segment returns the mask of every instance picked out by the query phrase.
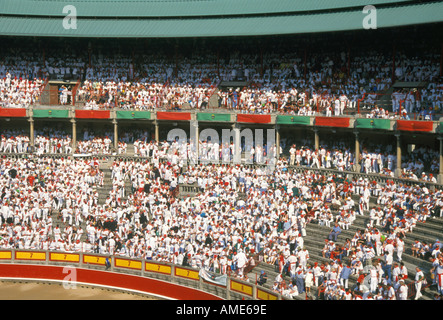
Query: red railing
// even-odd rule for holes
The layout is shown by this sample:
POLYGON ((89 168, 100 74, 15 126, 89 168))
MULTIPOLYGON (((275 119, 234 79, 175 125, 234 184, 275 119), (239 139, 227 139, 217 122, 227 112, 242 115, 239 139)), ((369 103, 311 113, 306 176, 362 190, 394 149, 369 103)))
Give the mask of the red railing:
POLYGON ((71 103, 71 105, 75 105, 77 91, 79 86, 81 82, 80 79, 76 82, 76 84, 72 90, 71 103))
MULTIPOLYGON (((415 282, 412 282, 407 284, 408 290, 408 299, 415 297, 416 293, 417 293, 416 291, 415 282)), ((422 284, 421 290, 420 290, 421 292, 426 289, 433 285, 432 280, 432 279, 425 278, 426 280, 425 284, 422 284)))
POLYGON ((376 97, 374 102, 374 106, 376 103, 378 106, 378 98, 386 94, 384 93, 364 93, 363 97, 359 99, 358 98, 357 105, 357 114, 361 114, 361 107, 360 107, 362 102, 363 102, 367 99, 369 95, 375 95, 376 97))

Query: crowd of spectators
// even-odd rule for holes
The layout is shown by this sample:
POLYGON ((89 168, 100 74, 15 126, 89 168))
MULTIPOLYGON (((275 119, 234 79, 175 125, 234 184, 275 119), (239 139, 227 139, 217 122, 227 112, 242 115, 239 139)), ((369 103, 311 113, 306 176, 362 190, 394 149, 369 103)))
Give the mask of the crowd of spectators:
MULTIPOLYGON (((438 161, 439 153, 431 148, 426 146, 417 146, 410 152, 406 152, 402 153, 401 162, 401 172, 400 177, 417 181, 437 182, 436 177, 439 171, 439 163, 438 161)), ((366 173, 375 173, 394 177, 394 172, 396 168, 396 156, 393 144, 378 144, 365 141, 360 153, 360 171, 366 173)))
MULTIPOLYGON (((327 226, 335 224, 322 250, 323 257, 328 258, 328 262, 318 263, 310 263, 307 269, 299 269, 295 276, 286 270, 292 266, 292 260, 288 257, 284 257, 284 252, 280 251, 282 262, 279 270, 293 278, 289 284, 283 280, 282 272, 275 278, 273 289, 290 298, 301 293, 310 294, 310 288, 314 286, 318 288, 318 298, 328 300, 406 300, 412 297, 407 293, 410 288, 406 283, 409 271, 403 262, 403 254, 407 250, 404 239, 415 227, 418 222, 425 222, 429 218, 441 217, 442 193, 438 191, 433 192, 418 186, 406 186, 393 183, 380 188, 374 188, 369 185, 372 196, 376 196, 376 205, 369 209, 369 221, 365 229, 358 229, 352 238, 343 239, 338 244, 333 234, 340 234, 340 230, 347 230, 343 218, 349 216, 351 224, 358 212, 351 209, 355 204, 351 201, 339 208, 339 212, 335 217, 329 208, 322 208, 315 213, 315 219, 322 221, 322 214, 326 214, 327 226), (349 286, 350 275, 355 275, 358 279, 353 287, 349 286)), ((415 287, 415 294, 412 299, 422 298, 421 290, 425 283, 425 278, 434 279, 430 285, 436 285, 439 295, 435 298, 440 299, 442 288, 437 279, 443 270, 443 258, 440 241, 436 239, 431 243, 416 241, 410 249, 413 255, 432 263, 432 267, 426 275, 420 267, 416 267, 415 277, 412 283, 415 287)), ((360 191, 363 197, 367 189, 360 191)), ((351 194, 359 193, 357 188, 351 194)), ((279 260, 277 255, 273 261, 279 260)))
POLYGON ((70 251, 79 238, 74 235, 73 227, 81 234, 81 221, 87 217, 88 211, 97 205, 98 194, 96 188, 103 184, 103 175, 96 164, 88 160, 73 160, 65 158, 58 159, 42 156, 32 156, 25 158, 14 159, 4 158, 0 159, 1 174, 0 179, 1 201, 1 247, 6 248, 35 249, 70 251), (67 225, 66 229, 53 223, 53 211, 58 211, 67 225))
POLYGON ((29 142, 30 144, 30 139, 28 134, 25 130, 16 128, 18 129, 4 129, 0 136, 0 152, 5 153, 13 153, 15 154, 20 153, 24 153, 28 152, 29 142))
POLYGON ((27 108, 31 105, 35 104, 39 99, 41 93, 44 87, 45 83, 44 79, 33 79, 31 80, 11 75, 11 74, 8 70, 2 78, 0 75, 0 106, 10 108, 27 108))
POLYGON ((313 168, 317 168, 336 169, 342 171, 352 171, 354 167, 354 154, 348 145, 344 142, 336 141, 331 144, 325 143, 321 144, 317 150, 308 143, 297 147, 296 143, 289 147, 289 161, 290 165, 305 166, 313 168))
POLYGON ((72 140, 71 135, 63 130, 56 129, 51 127, 45 127, 35 131, 34 152, 39 155, 48 154, 71 154, 73 150, 72 147, 72 140))
MULTIPOLYGON (((116 154, 117 150, 114 149, 113 136, 113 132, 105 128, 92 128, 86 127, 83 128, 79 138, 77 140, 75 149, 74 153, 79 154, 99 155, 103 155, 116 154)), ((119 148, 120 150, 124 150, 124 146, 119 148)))
MULTIPOLYGON (((97 60, 97 69, 104 68, 112 61, 114 70, 125 70, 128 75, 123 77, 99 73, 88 72, 83 87, 79 90, 85 101, 87 108, 116 107, 142 110, 160 108, 178 109, 184 106, 188 108, 203 108, 208 105, 209 99, 217 84, 223 81, 245 80, 246 86, 223 88, 217 93, 218 106, 250 113, 266 113, 275 112, 295 114, 309 114, 320 112, 330 116, 355 112, 361 101, 361 111, 371 111, 376 107, 379 96, 392 86, 392 58, 375 51, 352 57, 348 63, 347 53, 342 52, 336 55, 320 53, 303 61, 298 53, 285 54, 267 53, 260 58, 258 56, 234 51, 229 58, 218 60, 214 55, 186 58, 174 64, 157 57, 142 56, 143 63, 132 65, 124 57, 120 57, 122 64, 115 63, 120 59, 97 60), (140 70, 151 70, 146 73, 140 70), (134 77, 137 81, 130 82, 134 77)), ((399 92, 400 96, 393 99, 393 116, 404 117, 420 111, 420 104, 417 104, 418 110, 409 106, 410 98, 406 99, 409 94, 417 95, 413 92, 399 92), (399 101, 404 103, 403 113, 399 112, 399 101)), ((424 69, 432 68, 432 74, 418 75, 431 83, 433 101, 441 101, 441 95, 435 94, 435 81, 438 81, 435 71, 437 65, 434 58, 424 69)), ((401 65, 396 69, 395 76, 400 80, 404 78, 399 74, 408 69, 417 69, 415 59, 403 58, 401 65)), ((387 106, 379 106, 385 116, 387 106)), ((408 77, 405 81, 414 81, 415 77, 408 77)))
POLYGON ((312 115, 318 113, 330 116, 356 113, 357 107, 369 117, 432 119, 435 113, 441 112, 441 82, 439 78, 439 58, 426 51, 419 56, 404 52, 398 53, 393 67, 392 55, 375 49, 351 54, 342 49, 324 52, 320 50, 305 57, 301 51, 283 52, 265 51, 261 55, 236 49, 220 57, 217 53, 203 50, 200 54, 179 54, 174 57, 156 52, 137 52, 127 53, 115 47, 109 50, 81 51, 81 46, 70 45, 71 50, 58 48, 46 53, 43 59, 34 49, 23 48, 15 50, 12 46, 3 56, 0 72, 1 102, 7 106, 29 106, 37 101, 46 79, 69 76, 82 81, 75 93, 77 106, 89 109, 102 109, 119 108, 129 110, 181 109, 185 108, 200 109, 209 107, 211 95, 217 94, 218 106, 249 113, 269 113, 274 112, 298 115, 312 115), (392 86, 392 79, 408 82, 428 82, 427 86, 422 88, 394 90, 391 107, 387 105, 378 105, 378 98, 392 86), (223 81, 243 81, 248 84, 221 89, 216 93, 216 87, 223 81), (27 53, 22 59, 17 53, 21 50, 27 53))
MULTIPOLYGON (((341 280, 339 271, 344 257, 350 257, 351 273, 359 274, 371 255, 361 255, 358 251, 372 245, 378 257, 383 255, 390 241, 384 241, 382 247, 376 239, 378 228, 388 240, 397 241, 397 258, 401 262, 398 241, 411 231, 417 221, 425 221, 442 202, 440 191, 431 191, 423 187, 394 184, 381 185, 372 183, 367 179, 351 180, 308 171, 299 172, 288 169, 288 161, 280 160, 271 175, 264 169, 232 164, 187 166, 186 171, 179 163, 172 161, 174 155, 165 143, 163 160, 156 151, 149 154, 150 160, 115 160, 111 167, 112 188, 104 204, 98 203, 98 188, 104 184, 104 177, 95 159, 83 160, 55 159, 39 156, 15 160, 5 158, 1 160, 2 221, 3 229, 2 247, 94 252, 171 262, 224 274, 228 273, 246 280, 244 271, 254 253, 262 252, 265 262, 278 265, 280 273, 287 272, 294 284, 286 289, 284 280, 276 281, 275 290, 283 291, 290 296, 301 293, 313 286, 330 286, 332 280, 341 280), (340 252, 330 248, 323 253, 332 260, 319 275, 304 244, 307 223, 323 219, 325 225, 336 224, 346 230, 358 214, 364 214, 359 210, 360 204, 365 212, 370 212, 371 224, 354 239, 350 239, 351 246, 340 252), (179 183, 197 184, 199 191, 195 197, 175 198, 173 192, 179 183), (52 211, 58 211, 66 227, 51 225, 52 211), (368 196, 376 196, 379 209, 369 208, 368 196), (361 195, 361 201, 357 204, 349 199, 354 195, 361 195), (130 185, 132 192, 127 192, 126 184, 130 185), (331 207, 335 212, 325 212, 331 207), (310 281, 310 273, 315 276, 310 281)), ((338 239, 330 237, 327 244, 333 248, 338 239)), ((325 297, 336 297, 325 290, 325 297)))
POLYGON ((84 101, 84 109, 94 109, 92 110, 117 108, 125 110, 154 110, 159 109, 178 110, 182 109, 184 105, 197 109, 201 109, 208 106, 210 95, 214 89, 214 85, 201 84, 195 87, 187 84, 183 85, 164 83, 149 83, 115 82, 111 81, 103 82, 86 80, 81 87, 77 90, 79 101, 84 101))
MULTIPOLYGON (((20 153, 33 152, 39 155, 50 154, 61 154, 118 155, 132 155, 144 158, 163 159, 170 155, 169 161, 183 165, 192 159, 196 159, 196 151, 189 142, 169 141, 155 142, 147 130, 129 130, 122 133, 115 149, 113 134, 110 130, 84 128, 77 140, 76 148, 73 150, 71 134, 63 130, 50 127, 44 127, 35 131, 35 140, 31 150, 29 134, 22 129, 6 129, 0 136, 0 153, 20 153), (128 153, 128 144, 132 145, 131 153, 128 153)), ((280 155, 288 160, 290 165, 313 168, 332 169, 343 171, 356 171, 359 164, 359 172, 369 174, 378 174, 391 177, 395 176, 397 157, 392 143, 374 143, 366 139, 361 143, 360 158, 356 161, 353 146, 344 140, 322 140, 317 150, 313 145, 313 141, 309 139, 295 140, 284 137, 280 143, 280 155)), ((439 152, 429 146, 417 145, 412 151, 402 153, 400 178, 426 182, 436 183, 439 170, 439 152)), ((228 163, 233 161, 233 145, 220 142, 208 140, 199 142, 199 160, 203 162, 217 162, 228 163)), ((259 145, 247 145, 243 142, 240 149, 247 154, 241 161, 251 163, 263 163, 267 154, 272 157, 276 156, 275 149, 259 145)))

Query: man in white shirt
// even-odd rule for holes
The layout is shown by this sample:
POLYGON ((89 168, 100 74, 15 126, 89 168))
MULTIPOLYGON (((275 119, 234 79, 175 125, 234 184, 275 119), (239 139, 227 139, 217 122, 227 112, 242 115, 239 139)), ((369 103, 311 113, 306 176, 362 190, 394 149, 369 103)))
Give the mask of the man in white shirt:
POLYGON ((415 285, 416 293, 415 300, 418 300, 422 295, 421 291, 423 280, 425 279, 424 276, 423 271, 418 267, 416 267, 415 285))
POLYGON ((378 285, 379 276, 378 271, 375 267, 374 267, 370 269, 370 291, 373 293, 375 293, 377 289, 378 285))
POLYGON ((397 238, 396 240, 396 244, 397 258, 400 263, 402 260, 402 255, 404 251, 404 247, 405 243, 404 242, 401 238, 397 238))
POLYGON ((295 161, 296 151, 295 145, 292 145, 289 151, 290 155, 290 165, 293 166, 295 161))
POLYGON ((408 288, 403 279, 402 278, 399 282, 399 286, 397 290, 398 295, 398 299, 401 300, 407 300, 408 290, 408 288))

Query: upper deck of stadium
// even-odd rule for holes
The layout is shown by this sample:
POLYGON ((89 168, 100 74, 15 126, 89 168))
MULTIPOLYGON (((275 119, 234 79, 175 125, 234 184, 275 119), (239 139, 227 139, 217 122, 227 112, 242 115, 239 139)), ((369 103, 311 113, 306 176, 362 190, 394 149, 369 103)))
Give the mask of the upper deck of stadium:
MULTIPOLYGON (((250 36, 263 35, 276 35, 338 31, 362 29, 362 22, 365 16, 363 9, 368 3, 362 0, 302 0, 298 1, 286 0, 273 1, 257 0, 123 0, 116 1, 108 0, 74 0, 69 2, 60 0, 0 0, 0 34, 14 36, 98 37, 113 37, 126 38, 149 37, 153 38, 164 37, 250 36), (63 28, 63 20, 68 14, 75 15, 77 19, 76 28, 63 28)), ((440 22, 443 3, 439 1, 409 0, 375 0, 370 3, 377 9, 377 28, 381 28, 440 22)))

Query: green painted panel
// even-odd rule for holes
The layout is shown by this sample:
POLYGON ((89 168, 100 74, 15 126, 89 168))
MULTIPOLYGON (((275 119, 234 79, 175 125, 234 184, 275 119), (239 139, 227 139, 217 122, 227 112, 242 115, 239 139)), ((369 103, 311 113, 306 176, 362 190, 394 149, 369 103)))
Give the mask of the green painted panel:
POLYGON ((151 112, 147 111, 116 111, 116 115, 117 119, 151 119, 151 112))
POLYGON ((197 113, 197 120, 200 121, 231 121, 231 115, 229 114, 210 113, 209 113, 197 113))
POLYGON ((278 115, 276 121, 276 123, 281 124, 289 124, 306 125, 310 125, 310 117, 308 116, 300 116, 282 115, 278 115))
POLYGON ((36 118, 68 118, 69 116, 69 111, 67 110, 46 109, 45 109, 34 109, 33 112, 33 117, 36 118))
POLYGON ((362 119, 358 118, 359 119, 355 119, 356 123, 355 127, 357 128, 366 129, 377 129, 390 130, 390 120, 388 119, 365 119, 367 118, 362 119))

